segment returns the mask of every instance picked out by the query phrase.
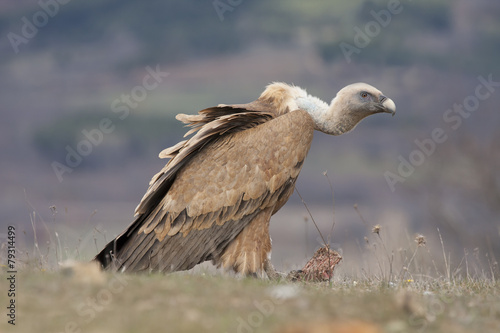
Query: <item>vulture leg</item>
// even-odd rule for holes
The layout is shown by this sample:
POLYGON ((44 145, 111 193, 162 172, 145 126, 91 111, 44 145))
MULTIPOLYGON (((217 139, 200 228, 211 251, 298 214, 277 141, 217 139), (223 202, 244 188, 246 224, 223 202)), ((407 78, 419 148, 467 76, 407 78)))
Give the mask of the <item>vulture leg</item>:
POLYGON ((235 272, 250 276, 263 276, 265 267, 269 261, 271 252, 271 240, 269 234, 269 222, 272 214, 273 208, 269 207, 260 212, 236 237, 225 249, 217 263, 218 265, 228 269, 232 268, 235 272))
POLYGON ((267 258, 265 261, 264 266, 264 270, 266 273, 269 279, 272 280, 276 281, 282 278, 284 275, 281 274, 275 269, 270 260, 270 258, 267 258))

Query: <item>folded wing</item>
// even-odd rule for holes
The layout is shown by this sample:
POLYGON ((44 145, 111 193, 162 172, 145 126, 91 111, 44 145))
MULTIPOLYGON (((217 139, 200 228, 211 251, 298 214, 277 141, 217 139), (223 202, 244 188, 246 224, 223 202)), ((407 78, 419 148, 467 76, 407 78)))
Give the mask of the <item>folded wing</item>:
POLYGON ((218 261, 227 247, 255 217, 265 210, 274 213, 285 203, 293 191, 293 187, 311 143, 313 132, 312 120, 306 112, 300 110, 283 114, 257 110, 241 106, 221 106, 204 110, 195 116, 179 115, 178 119, 191 125, 194 134, 191 138, 161 152, 160 157, 171 159, 162 170, 154 176, 146 193, 137 208, 134 222, 120 235, 106 246, 95 258, 105 267, 125 271, 173 271, 189 269, 201 262, 208 260, 218 261))

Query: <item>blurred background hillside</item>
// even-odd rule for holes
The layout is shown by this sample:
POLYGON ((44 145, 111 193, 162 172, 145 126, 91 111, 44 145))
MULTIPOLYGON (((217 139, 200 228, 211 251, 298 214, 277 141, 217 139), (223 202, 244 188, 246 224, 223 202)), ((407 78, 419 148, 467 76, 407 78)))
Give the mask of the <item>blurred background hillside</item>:
MULTIPOLYGON (((4 2, 0 4, 0 94, 2 117, 0 132, 1 234, 11 224, 26 233, 26 247, 32 249, 33 223, 42 248, 57 235, 68 257, 76 247, 82 259, 89 259, 101 246, 128 225, 151 177, 166 163, 158 158, 159 151, 179 141, 185 130, 173 117, 178 113, 191 113, 221 103, 245 103, 256 99, 268 83, 278 80, 293 83, 328 102, 341 87, 360 80, 374 85, 397 103, 397 116, 377 115, 363 121, 354 132, 336 138, 317 133, 297 186, 325 236, 329 233, 332 221, 332 193, 323 172, 327 171, 335 192, 335 228, 330 237, 335 247, 343 251, 345 267, 354 266, 368 231, 352 207, 356 203, 369 224, 380 224, 395 249, 412 241, 415 232, 426 235, 429 249, 442 251, 437 231, 438 227, 455 266, 470 252, 492 263, 500 253, 500 85, 492 84, 479 90, 488 97, 478 99, 476 87, 486 80, 500 82, 500 2, 493 0, 442 0, 402 1, 396 8, 393 1, 229 1, 143 1, 115 0, 56 2, 56 0, 4 2), (53 168, 54 161, 65 165, 69 147, 76 150, 86 138, 82 132, 98 129, 102 119, 109 119, 113 127, 71 171, 58 178, 53 168), (416 144, 430 139, 434 130, 441 128, 448 138, 427 156, 416 144), (151 69, 169 73, 152 89, 140 88, 151 69), (403 177, 398 170, 402 159, 416 161, 413 172, 403 177), (129 113, 116 112, 117 100, 123 108, 124 95, 137 96, 128 107, 129 113), (402 177, 391 187, 386 178, 389 174, 402 177), (463 104, 474 111, 447 111, 463 104), (352 52, 345 57, 346 44, 352 52)), ((272 222, 274 260, 278 266, 296 266, 320 244, 316 230, 305 219, 307 213, 296 193, 272 222)))

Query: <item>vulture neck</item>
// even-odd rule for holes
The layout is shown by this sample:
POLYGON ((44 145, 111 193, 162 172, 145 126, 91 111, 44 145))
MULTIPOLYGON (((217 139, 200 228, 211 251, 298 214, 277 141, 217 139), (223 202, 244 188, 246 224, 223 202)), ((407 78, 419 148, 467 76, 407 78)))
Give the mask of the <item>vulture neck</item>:
POLYGON ((332 135, 340 135, 348 132, 356 126, 357 122, 352 119, 348 116, 348 112, 346 112, 346 107, 336 96, 329 105, 320 99, 310 95, 299 97, 295 100, 298 108, 307 111, 313 119, 315 125, 315 129, 324 133, 332 135))
POLYGON ((308 112, 312 118, 314 122, 316 130, 332 135, 340 135, 353 129, 356 125, 363 117, 356 113, 350 112, 349 106, 349 102, 338 96, 333 99, 330 105, 318 98, 308 94, 305 90, 296 86, 291 86, 281 82, 276 82, 269 85, 259 98, 259 100, 265 103, 271 104, 279 115, 299 109, 308 112))

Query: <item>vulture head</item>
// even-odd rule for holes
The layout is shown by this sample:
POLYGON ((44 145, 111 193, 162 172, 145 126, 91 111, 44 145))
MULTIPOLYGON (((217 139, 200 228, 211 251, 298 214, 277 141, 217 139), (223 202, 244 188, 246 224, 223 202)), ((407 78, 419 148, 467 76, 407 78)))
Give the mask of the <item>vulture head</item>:
POLYGON ((370 85, 365 83, 354 83, 342 88, 332 102, 334 105, 342 111, 354 117, 359 116, 365 117, 377 113, 389 113, 393 115, 395 114, 396 107, 394 102, 390 99, 383 95, 381 91, 370 85))
POLYGON ((370 85, 365 83, 353 83, 341 89, 328 107, 316 107, 309 111, 314 120, 316 125, 316 129, 325 133, 335 135, 339 135, 351 131, 363 119, 368 116, 379 113, 388 113, 394 115, 396 110, 395 103, 389 98, 383 95, 381 91, 370 85))

